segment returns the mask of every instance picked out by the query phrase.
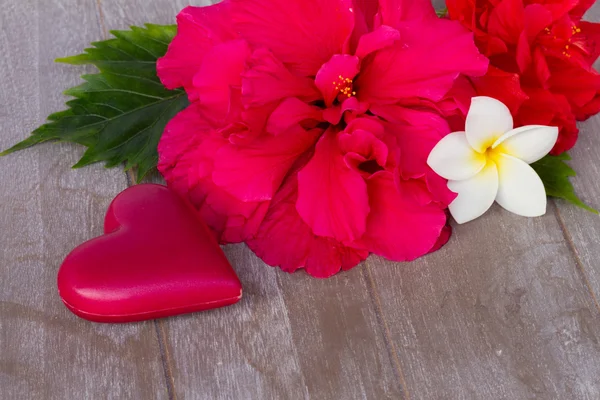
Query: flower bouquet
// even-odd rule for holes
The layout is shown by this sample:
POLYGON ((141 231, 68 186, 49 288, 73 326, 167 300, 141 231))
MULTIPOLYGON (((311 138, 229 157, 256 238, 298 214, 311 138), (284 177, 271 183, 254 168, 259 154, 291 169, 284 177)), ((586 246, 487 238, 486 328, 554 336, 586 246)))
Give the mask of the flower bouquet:
POLYGON ((188 7, 179 14, 176 27, 152 25, 113 32, 115 39, 95 43, 84 54, 59 60, 71 64, 94 64, 100 73, 84 76, 85 83, 65 93, 76 98, 68 102, 69 109, 50 116, 49 121, 3 155, 49 140, 73 141, 89 148, 76 168, 98 162, 135 169, 139 180, 156 167, 171 188, 192 205, 222 244, 244 242, 265 262, 291 273, 301 268, 314 277, 324 278, 354 267, 373 253, 394 261, 410 261, 441 248, 451 236, 450 217, 462 224, 479 217, 495 202, 510 212, 531 218, 545 214, 547 195, 562 198, 594 212, 577 198, 568 179, 575 174, 565 162, 578 137, 576 123, 600 112, 600 75, 591 67, 600 54, 600 25, 581 20, 593 0, 483 0, 447 0, 447 9, 436 13, 429 0, 227 0, 208 7, 188 7))

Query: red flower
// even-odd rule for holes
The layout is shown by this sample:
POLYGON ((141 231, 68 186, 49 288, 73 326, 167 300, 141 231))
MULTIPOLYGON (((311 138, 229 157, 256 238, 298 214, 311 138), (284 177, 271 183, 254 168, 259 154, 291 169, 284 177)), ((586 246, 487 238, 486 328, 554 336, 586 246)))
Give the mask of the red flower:
POLYGON ((600 54, 600 24, 582 21, 582 16, 594 2, 593 0, 499 0, 447 0, 450 18, 461 21, 466 27, 474 32, 478 47, 489 58, 492 66, 486 76, 472 81, 477 94, 495 97, 507 104, 515 116, 515 122, 520 125, 535 124, 560 126, 561 132, 557 143, 552 154, 558 154, 573 147, 577 138, 576 120, 584 120, 600 111, 600 75, 591 67, 600 54), (519 85, 515 85, 512 77, 518 77, 519 85))
POLYGON ((457 22, 437 19, 429 0, 355 0, 228 0, 206 8, 187 7, 178 17, 179 30, 165 57, 158 62, 159 76, 168 88, 184 86, 193 104, 169 123, 159 146, 159 168, 170 186, 189 199, 224 243, 245 241, 265 262, 291 272, 303 267, 313 276, 326 277, 357 265, 372 252, 400 262, 414 259, 442 246, 450 238, 445 209, 455 196, 425 162, 432 147, 451 130, 437 111, 459 75, 482 76, 489 63, 476 49, 472 35, 457 22))

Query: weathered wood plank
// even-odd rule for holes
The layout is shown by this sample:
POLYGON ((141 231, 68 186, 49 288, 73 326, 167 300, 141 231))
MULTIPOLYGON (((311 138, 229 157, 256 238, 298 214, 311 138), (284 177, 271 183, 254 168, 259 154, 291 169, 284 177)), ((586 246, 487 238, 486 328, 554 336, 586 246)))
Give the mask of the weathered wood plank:
POLYGON ((236 269, 244 285, 244 298, 240 304, 221 310, 167 320, 165 334, 176 393, 186 398, 211 399, 246 398, 316 398, 320 399, 357 398, 399 398, 401 394, 400 384, 396 378, 359 270, 327 281, 318 281, 301 274, 290 276, 266 266, 243 245, 227 246, 226 254, 236 269))
MULTIPOLYGON (((578 259, 583 279, 587 282, 596 300, 596 305, 600 310, 600 257, 600 216, 593 214, 557 200, 557 215, 565 229, 566 238, 570 241, 578 259)), ((574 149, 570 152, 573 158, 571 165, 577 171, 578 175, 573 181, 576 193, 589 205, 600 211, 600 116, 596 116, 587 121, 580 124, 580 138, 574 149)), ((592 21, 600 21, 600 3, 596 2, 590 11, 586 14, 585 19, 592 21)), ((596 65, 596 69, 600 68, 600 61, 596 65)))
MULTIPOLYGON (((103 214, 112 197, 126 186, 124 175, 119 170, 106 171, 100 166, 77 170, 69 170, 83 152, 81 148, 65 144, 48 144, 0 159, 0 277, 0 399, 166 398, 167 392, 154 327, 151 323, 122 326, 95 325, 78 319, 67 311, 57 295, 56 273, 61 261, 74 246, 102 232, 103 214)), ((0 59, 0 70, 3 78, 0 82, 0 147, 5 148, 24 138, 52 112, 63 108, 64 98, 59 93, 80 81, 76 69, 54 64, 53 59, 81 51, 86 44, 101 37, 93 0, 83 2, 23 0, 7 0, 2 3, 0 46, 4 55, 0 59)))
POLYGON ((168 320, 166 324, 166 342, 171 358, 175 391, 181 398, 200 399, 221 399, 244 398, 250 399, 271 398, 286 399, 307 397, 307 380, 299 364, 296 346, 293 339, 289 321, 290 317, 276 280, 276 273, 266 268, 243 246, 231 246, 226 249, 227 256, 236 269, 244 286, 244 297, 240 303, 229 308, 168 320))
POLYGON ((383 315, 388 323, 395 348, 404 371, 409 392, 414 399, 477 399, 481 398, 508 399, 540 398, 547 399, 596 399, 600 397, 600 334, 599 313, 577 271, 575 262, 552 212, 539 219, 519 218, 495 206, 493 210, 483 218, 457 228, 449 245, 439 252, 412 263, 396 264, 373 258, 369 261, 369 272, 379 292, 383 315))
MULTIPOLYGON (((392 399, 404 398, 403 379, 399 366, 395 361, 393 352, 387 346, 384 327, 376 312, 377 307, 363 272, 364 264, 350 271, 325 280, 317 280, 302 272, 291 275, 277 271, 279 283, 281 287, 291 326, 292 336, 296 345, 300 364, 305 376, 310 398, 319 399, 392 399)), ((260 261, 259 268, 270 268, 260 261)))
MULTIPOLYGON (((326 281, 318 281, 301 274, 290 276, 267 266, 258 259, 243 245, 226 247, 226 253, 239 274, 244 286, 243 302, 227 309, 180 318, 176 318, 160 323, 164 336, 176 394, 186 398, 226 399, 233 398, 315 398, 321 399, 358 398, 397 398, 401 396, 401 385, 393 367, 369 294, 368 287, 360 270, 326 281)), ((160 1, 156 0, 151 3, 132 1, 126 3, 115 1, 103 0, 103 14, 110 30, 122 27, 117 21, 129 24, 139 24, 143 22, 172 23, 177 11, 184 6, 183 2, 160 1)))
MULTIPOLYGON (((557 206, 556 213, 565 230, 565 234, 571 245, 579 261, 578 267, 581 268, 582 278, 586 281, 595 297, 597 307, 600 307, 600 216, 591 213, 561 201, 556 201, 557 206)), ((596 209, 600 209, 600 118, 595 117, 589 121, 580 124, 581 132, 580 140, 571 153, 573 159, 570 163, 579 175, 572 180, 577 194, 588 204, 596 209)))
MULTIPOLYGON (((370 258, 368 266, 326 281, 313 280, 301 274, 290 276, 265 266, 242 245, 225 249, 246 287, 243 303, 226 309, 158 322, 123 326, 92 325, 76 319, 65 310, 55 292, 55 271, 72 246, 101 232, 102 215, 110 199, 126 185, 122 172, 94 167, 78 171, 68 170, 82 152, 69 145, 47 145, 0 160, 4 178, 0 179, 0 274, 0 398, 163 398, 168 396, 163 372, 178 398, 397 398, 408 394, 413 398, 559 398, 594 399, 600 397, 599 314, 586 282, 597 292, 600 287, 600 272, 594 260, 600 256, 600 219, 559 202, 559 220, 581 261, 578 265, 553 214, 534 220, 524 220, 497 209, 484 219, 459 228, 450 245, 441 252, 414 263, 401 265, 370 258), (164 348, 165 372, 159 356, 155 325, 164 348)), ((170 23, 185 1, 138 1, 100 0, 99 19, 94 18, 93 2, 66 6, 66 0, 45 2, 8 0, 0 17, 3 29, 12 36, 0 36, 0 47, 6 50, 0 66, 5 78, 0 84, 0 148, 15 142, 40 123, 46 115, 62 106, 61 90, 78 82, 72 69, 51 64, 53 58, 79 51, 87 42, 101 38, 100 29, 115 29, 145 22, 170 23), (56 32, 57 20, 66 28, 56 32)), ((600 119, 583 124, 582 140, 573 154, 580 176, 575 185, 583 198, 598 208, 600 191, 597 181, 600 152, 594 147, 600 119)))
MULTIPOLYGON (((408 390, 412 398, 476 399, 476 398, 600 399, 600 328, 597 296, 600 292, 600 269, 597 261, 600 257, 600 218, 556 200, 558 220, 553 214, 556 208, 552 203, 545 218, 526 220, 513 216, 497 207, 483 219, 457 228, 451 243, 440 252, 414 263, 399 265, 372 258, 369 262, 369 273, 380 295, 383 315, 389 327, 396 351, 405 374, 408 390), (573 257, 569 241, 573 243, 580 260, 573 257)), ((575 181, 576 191, 592 206, 599 208, 600 140, 596 132, 600 129, 600 117, 582 124, 581 139, 573 152, 573 165, 580 174, 575 181)), ((600 21, 600 4, 595 4, 587 19, 600 21)))

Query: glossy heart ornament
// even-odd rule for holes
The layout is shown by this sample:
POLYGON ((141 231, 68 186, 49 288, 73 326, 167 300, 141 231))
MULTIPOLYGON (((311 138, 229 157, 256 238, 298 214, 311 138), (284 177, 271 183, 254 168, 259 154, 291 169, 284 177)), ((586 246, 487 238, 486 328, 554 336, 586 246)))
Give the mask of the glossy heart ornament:
POLYGON ((80 245, 67 256, 60 269, 58 276, 58 289, 63 302, 75 314, 85 319, 98 322, 130 322, 164 317, 216 308, 233 304, 239 301, 242 295, 241 283, 209 229, 196 215, 190 207, 174 193, 164 186, 147 184, 134 186, 124 191, 114 199, 108 210, 105 220, 104 235, 80 245))

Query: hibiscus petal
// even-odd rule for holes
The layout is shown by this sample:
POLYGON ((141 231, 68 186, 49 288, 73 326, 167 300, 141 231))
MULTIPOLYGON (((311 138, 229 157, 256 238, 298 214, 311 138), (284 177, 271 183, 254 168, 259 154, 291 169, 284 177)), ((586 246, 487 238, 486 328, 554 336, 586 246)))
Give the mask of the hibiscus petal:
POLYGON ((214 184, 211 177, 215 154, 228 143, 226 139, 218 136, 210 121, 204 114, 199 104, 195 103, 174 117, 167 126, 159 144, 159 161, 158 168, 170 187, 184 198, 188 199, 198 212, 199 216, 216 232, 217 239, 224 243, 235 243, 243 241, 255 234, 268 208, 268 202, 241 202, 214 184))
MULTIPOLYGON (((293 75, 268 49, 257 49, 248 60, 248 68, 242 75, 242 102, 245 108, 241 113, 243 122, 247 125, 250 130, 257 132, 263 132, 271 115, 277 108, 281 100, 292 97, 296 97, 307 103, 319 100, 322 96, 314 83, 313 79, 293 75)), ((295 125, 290 122, 289 126, 295 125)))
MULTIPOLYGON (((432 150, 448 132, 448 126, 438 114, 436 118, 432 113, 424 111, 413 111, 405 110, 410 112, 390 114, 390 123, 386 123, 386 133, 394 137, 399 149, 411 149, 400 153, 399 164, 400 174, 404 179, 415 178, 420 178, 426 175, 431 169, 427 164, 427 160, 432 150), (406 117, 406 121, 398 120, 394 118, 406 117)), ((399 111, 401 107, 393 107, 399 111)), ((390 145, 392 149, 395 147, 390 145)))
POLYGON ((351 85, 344 80, 352 81, 359 71, 358 67, 359 63, 358 57, 349 55, 336 54, 319 69, 315 79, 315 83, 323 95, 326 105, 331 106, 343 88, 347 86, 351 91, 351 85))
MULTIPOLYGON (((368 0, 353 0, 354 9, 357 17, 357 20, 361 22, 361 25, 364 24, 364 28, 360 33, 371 31, 375 21, 375 17, 379 10, 379 6, 378 1, 368 0)), ((357 30, 357 27, 354 28, 357 30)))
POLYGON ((231 25, 230 2, 226 0, 218 4, 204 7, 187 7, 181 11, 177 18, 178 28, 177 34, 169 46, 167 54, 158 60, 157 65, 158 75, 165 86, 170 89, 182 87, 189 89, 192 85, 193 78, 199 70, 206 53, 215 45, 235 38, 236 34, 231 25))
MULTIPOLYGON (((248 61, 248 70, 244 72, 242 82, 242 92, 244 104, 248 106, 261 106, 290 97, 297 97, 304 101, 309 102, 317 100, 321 98, 320 94, 314 84, 313 80, 304 77, 294 76, 268 49, 257 49, 252 55, 248 61)), ((216 63, 218 68, 221 63, 216 63)))
POLYGON ((158 166, 159 170, 164 174, 173 166, 177 163, 178 159, 186 152, 195 146, 200 140, 209 135, 209 132, 214 128, 210 120, 204 116, 201 106, 197 103, 193 103, 170 120, 165 129, 158 146, 159 157, 158 166))
POLYGON ((459 76, 455 81, 451 89, 441 101, 435 104, 435 106, 439 111, 439 113, 447 118, 446 124, 452 129, 447 132, 464 130, 465 119, 471 103, 471 99, 477 95, 477 93, 474 87, 474 81, 479 77, 472 77, 468 78, 464 76, 459 76))
POLYGON ((248 246, 265 262, 270 265, 279 266, 286 272, 293 272, 301 268, 306 268, 306 272, 312 276, 320 278, 326 278, 338 273, 341 269, 348 270, 367 258, 369 252, 363 249, 357 249, 345 246, 333 239, 315 236, 310 228, 299 215, 296 209, 298 193, 297 173, 290 175, 275 196, 264 220, 255 237, 247 242, 248 246))
POLYGON ((256 48, 264 47, 270 49, 276 57, 289 67, 292 72, 305 76, 314 76, 322 65, 330 59, 333 54, 343 54, 345 46, 351 35, 354 25, 353 5, 351 0, 306 0, 300 1, 278 0, 232 0, 233 23, 236 30, 256 48))
POLYGON ((417 181, 400 181, 397 187, 391 172, 381 172, 372 176, 368 181, 369 200, 371 205, 371 211, 367 220, 367 230, 361 241, 372 252, 394 261, 410 261, 426 254, 435 247, 447 220, 446 213, 442 208, 432 203, 425 205, 421 205, 417 202, 415 193, 424 190, 417 181))
POLYGON ((284 178, 299 156, 313 146, 319 131, 306 131, 298 126, 287 132, 277 136, 263 135, 244 147, 230 143, 219 150, 216 156, 214 171, 212 175, 215 184, 242 201, 255 201, 270 200, 281 184, 284 178))
POLYGON ((457 223, 462 224, 473 220, 481 216, 491 207, 495 200, 498 193, 499 181, 497 168, 495 163, 490 160, 486 165, 478 174, 469 179, 458 181, 448 181, 448 188, 458 194, 457 198, 450 204, 449 209, 457 223))
POLYGON ((295 125, 307 120, 322 121, 322 111, 317 107, 311 106, 295 97, 291 97, 283 101, 271 114, 268 120, 266 128, 267 132, 276 135, 287 131, 295 125))
POLYGON ((456 199, 457 195, 456 193, 451 191, 448 187, 448 180, 441 177, 435 173, 430 169, 426 174, 426 181, 427 187, 430 193, 433 200, 439 203, 442 207, 446 207, 450 204, 456 199))
POLYGON ((531 125, 515 129, 508 132, 496 141, 492 147, 498 151, 517 158, 529 164, 536 162, 548 154, 556 144, 558 138, 559 130, 557 127, 553 127, 536 125, 531 125))
POLYGON ((258 135, 264 132, 269 119, 272 113, 275 111, 280 102, 276 101, 260 106, 246 106, 241 112, 241 122, 251 131, 258 135))
POLYGON ((385 131, 380 119, 374 118, 363 117, 361 118, 357 118, 350 122, 348 124, 344 132, 352 133, 359 130, 366 131, 370 132, 377 137, 382 137, 385 131))
POLYGON ((499 180, 499 188, 496 200, 502 207, 509 211, 522 216, 533 217, 544 215, 546 211, 547 199, 544 186, 540 178, 534 170, 525 162, 511 156, 503 154, 498 154, 495 158, 498 170, 499 180))
POLYGON ((240 243, 254 236, 263 220, 269 206, 269 201, 259 202, 242 202, 215 185, 208 177, 199 181, 197 185, 190 187, 188 194, 189 199, 196 209, 204 222, 217 233, 217 238, 221 244, 240 243))
POLYGON ((396 28, 401 23, 405 21, 411 21, 416 20, 437 18, 431 0, 412 0, 408 1, 388 0, 379 0, 382 23, 396 28))
POLYGON ((344 246, 332 239, 328 238, 318 238, 312 242, 306 261, 305 270, 311 276, 323 279, 328 278, 339 272, 340 268, 345 271, 352 269, 367 258, 369 254, 368 251, 344 246))
POLYGON ((524 29, 524 6, 522 0, 504 0, 499 2, 497 6, 493 8, 490 14, 488 25, 488 32, 493 36, 501 38, 504 42, 515 45, 524 29))
POLYGON ((541 4, 530 4, 525 7, 524 12, 524 17, 525 31, 529 43, 533 43, 538 35, 547 27, 551 25, 553 21, 551 12, 541 4))
POLYGON ((547 82, 553 94, 561 94, 565 96, 571 105, 574 113, 578 119, 583 119, 581 109, 586 107, 590 102, 596 102, 600 88, 600 75, 594 70, 583 70, 580 66, 571 64, 567 62, 558 60, 553 60, 551 67, 552 75, 547 82))
POLYGON ((362 115, 368 110, 369 106, 366 102, 359 102, 356 97, 350 97, 343 101, 342 105, 336 105, 328 108, 323 111, 323 117, 325 121, 333 125, 338 125, 346 112, 353 113, 357 115, 362 115))
POLYGON ((571 9, 569 13, 573 18, 577 19, 581 19, 586 12, 595 4, 595 0, 580 0, 576 2, 577 5, 572 9, 571 9))
POLYGON ((442 230, 441 234, 433 248, 431 249, 429 253, 432 253, 438 251, 445 246, 448 242, 452 234, 452 228, 450 225, 446 225, 442 230))
POLYGON ((592 66, 596 61, 600 55, 600 24, 586 21, 581 21, 579 24, 582 33, 586 39, 583 46, 585 50, 584 59, 588 67, 592 66))
POLYGON ((464 132, 455 132, 444 137, 433 149, 429 155, 427 163, 437 174, 446 179, 457 180, 462 180, 471 178, 484 168, 486 161, 485 155, 476 152, 469 144, 466 136, 464 132))
POLYGON ((311 228, 314 234, 333 238, 341 242, 350 242, 360 237, 364 233, 366 225, 366 218, 369 212, 369 203, 367 195, 366 183, 358 172, 348 167, 344 161, 338 142, 336 130, 330 129, 324 135, 317 144, 314 156, 298 174, 298 180, 299 192, 297 206, 298 213, 311 228))
MULTIPOLYGON (((295 207, 295 203, 297 196, 297 182, 293 179, 288 179, 274 197, 266 216, 255 237, 249 240, 247 244, 264 262, 272 266, 278 266, 284 271, 292 273, 305 266, 308 255, 314 236, 309 227, 305 224, 297 213, 295 207)), ((340 270, 341 265, 334 263, 328 266, 333 275, 340 270)))
POLYGON ((505 133, 513 129, 513 119, 509 109, 501 102, 493 98, 481 96, 472 98, 472 104, 466 119, 466 136, 469 143, 475 150, 481 153, 485 152, 500 137, 505 133))
POLYGON ((441 114, 433 109, 422 108, 424 109, 415 109, 408 106, 392 105, 373 105, 370 109, 374 114, 394 124, 399 124, 413 126, 424 126, 437 133, 437 140, 451 132, 449 128, 448 123, 441 114))
POLYGON ((471 81, 475 87, 478 95, 490 97, 497 99, 506 105, 510 109, 512 113, 516 113, 524 102, 528 99, 527 94, 521 89, 519 74, 508 73, 492 66, 490 66, 486 76, 471 78, 471 81))
POLYGON ((532 62, 532 51, 525 32, 522 32, 518 40, 517 48, 516 53, 516 61, 519 68, 519 73, 523 74, 527 71, 530 66, 532 62))
POLYGON ((381 140, 377 139, 373 133, 365 130, 356 130, 351 134, 345 133, 341 133, 339 137, 339 144, 342 154, 353 153, 363 156, 367 160, 371 159, 376 161, 381 166, 385 166, 387 162, 388 152, 388 148, 381 140))
POLYGON ((527 88, 526 92, 530 99, 525 101, 519 111, 515 119, 518 125, 522 126, 531 125, 539 125, 556 126, 561 127, 557 143, 551 153, 554 155, 558 155, 572 148, 577 140, 579 130, 577 127, 575 118, 571 111, 571 108, 567 100, 564 96, 554 94, 542 88, 527 88))
POLYGON ((374 26, 379 24, 379 17, 378 13, 379 7, 378 1, 368 0, 352 0, 353 4, 353 11, 355 19, 352 34, 346 47, 347 53, 351 54, 355 54, 360 38, 364 35, 372 31, 374 26))
POLYGON ((389 46, 393 45, 396 40, 401 40, 400 32, 396 29, 384 25, 371 32, 364 35, 359 39, 358 47, 356 51, 355 55, 361 59, 374 52, 389 46))
POLYGON ((459 22, 437 19, 426 20, 402 25, 398 29, 402 38, 393 45, 380 50, 363 60, 361 73, 355 82, 359 100, 374 104, 394 104, 401 100, 409 98, 422 98, 437 102, 442 99, 451 88, 456 78, 462 73, 469 76, 480 76, 485 74, 488 66, 488 60, 478 52, 473 40, 473 35, 461 26, 459 22))
POLYGON ((231 88, 241 86, 241 74, 245 67, 246 60, 250 54, 250 49, 247 43, 243 40, 235 40, 214 46, 205 56, 202 65, 193 80, 193 87, 188 92, 191 100, 198 100, 205 106, 211 110, 211 116, 217 120, 224 119, 229 111, 231 102, 231 88))

